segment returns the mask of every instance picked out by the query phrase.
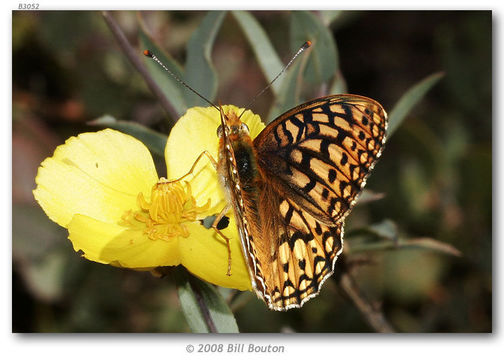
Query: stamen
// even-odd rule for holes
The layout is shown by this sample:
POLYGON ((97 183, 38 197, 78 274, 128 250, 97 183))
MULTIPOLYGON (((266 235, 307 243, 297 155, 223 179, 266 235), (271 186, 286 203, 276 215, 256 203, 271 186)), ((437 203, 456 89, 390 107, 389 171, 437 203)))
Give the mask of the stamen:
POLYGON ((151 240, 155 240, 159 239, 169 241, 177 236, 188 237, 190 233, 184 223, 195 221, 200 213, 204 212, 210 208, 210 198, 204 206, 197 206, 189 183, 185 181, 185 187, 178 181, 171 182, 161 178, 156 185, 153 186, 149 203, 145 198, 142 192, 137 195, 137 202, 140 210, 134 212, 130 209, 123 215, 121 224, 130 227, 135 227, 135 219, 136 225, 144 228, 144 232, 151 240))

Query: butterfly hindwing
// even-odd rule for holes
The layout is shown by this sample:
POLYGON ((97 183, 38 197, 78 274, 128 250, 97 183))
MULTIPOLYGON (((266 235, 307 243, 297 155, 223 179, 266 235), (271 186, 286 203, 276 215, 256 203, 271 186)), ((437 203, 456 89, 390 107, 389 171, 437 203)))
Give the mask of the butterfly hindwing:
POLYGON ((299 106, 285 113, 268 125, 254 141, 257 157, 258 166, 264 177, 272 180, 276 187, 287 193, 309 213, 324 223, 330 224, 343 219, 354 204, 358 195, 365 184, 368 175, 380 155, 385 138, 386 126, 386 113, 376 101, 364 97, 353 95, 336 95, 315 100, 299 106))
POLYGON ((275 192, 267 182, 264 191, 269 196, 262 199, 260 206, 262 210, 269 214, 269 220, 262 222, 263 243, 268 244, 266 248, 257 247, 256 257, 263 264, 263 268, 269 276, 264 279, 265 289, 265 297, 270 307, 276 310, 284 310, 302 306, 305 302, 319 293, 321 285, 333 272, 335 262, 343 247, 343 222, 329 226, 320 222, 307 212, 302 209, 291 199, 275 192), (270 211, 269 208, 272 204, 276 207, 270 211), (261 203, 267 200, 267 204, 261 203))

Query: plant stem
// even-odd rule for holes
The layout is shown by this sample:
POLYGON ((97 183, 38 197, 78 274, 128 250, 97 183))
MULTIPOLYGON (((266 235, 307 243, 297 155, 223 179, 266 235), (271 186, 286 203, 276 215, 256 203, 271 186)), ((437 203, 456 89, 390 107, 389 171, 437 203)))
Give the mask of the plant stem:
POLYGON ((150 89, 158 99, 161 106, 170 117, 170 126, 174 125, 173 119, 177 119, 179 117, 176 110, 168 100, 160 88, 151 76, 147 69, 140 59, 115 20, 107 10, 102 13, 107 24, 117 41, 121 49, 132 64, 141 75, 150 89))
POLYGON ((199 287, 194 284, 191 280, 191 278, 189 275, 189 283, 193 291, 198 305, 201 311, 201 313, 206 324, 209 330, 209 332, 213 333, 217 333, 218 332, 212 318, 211 318, 209 310, 201 294, 199 287))
POLYGON ((383 333, 391 333, 395 332, 391 325, 389 324, 381 310, 371 303, 361 291, 350 274, 348 270, 345 257, 338 258, 339 270, 336 280, 340 289, 357 308, 366 321, 376 332, 383 333))
POLYGON ((369 325, 376 331, 382 333, 393 333, 394 330, 385 318, 382 312, 370 303, 362 294, 352 278, 347 272, 346 274, 342 274, 339 285, 340 287, 351 300, 363 316, 369 325))

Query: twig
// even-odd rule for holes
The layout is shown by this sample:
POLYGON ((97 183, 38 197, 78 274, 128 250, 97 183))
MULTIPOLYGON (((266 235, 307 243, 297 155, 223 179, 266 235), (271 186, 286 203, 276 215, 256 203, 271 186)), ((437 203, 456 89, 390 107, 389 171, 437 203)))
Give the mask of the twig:
POLYGON ((366 320, 370 326, 378 332, 383 333, 394 333, 393 329, 387 321, 381 311, 377 309, 360 293, 358 288, 349 274, 342 274, 339 285, 346 295, 350 298, 366 320))
POLYGON ((170 125, 174 124, 173 119, 177 119, 179 116, 176 110, 168 100, 160 88, 151 76, 147 69, 138 56, 136 52, 131 45, 117 23, 108 11, 104 11, 102 14, 108 26, 115 37, 120 47, 128 59, 141 75, 149 88, 159 100, 160 104, 170 118, 170 125))
POLYGON ((191 282, 191 277, 189 277, 189 283, 194 293, 197 302, 200 309, 205 322, 209 330, 209 332, 213 333, 217 333, 218 332, 214 322, 213 321, 206 303, 201 295, 199 287, 194 285, 192 281, 191 282))
POLYGON ((337 277, 338 286, 357 308, 366 321, 376 332, 383 333, 391 333, 395 332, 391 325, 389 324, 381 310, 376 308, 362 293, 353 279, 350 274, 345 263, 345 258, 339 260, 338 262, 340 270, 337 277))

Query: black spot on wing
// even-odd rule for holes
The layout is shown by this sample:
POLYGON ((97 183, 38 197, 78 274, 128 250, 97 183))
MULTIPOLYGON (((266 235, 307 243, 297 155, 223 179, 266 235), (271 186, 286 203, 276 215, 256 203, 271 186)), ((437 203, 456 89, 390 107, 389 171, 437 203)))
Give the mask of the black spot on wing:
POLYGON ((334 182, 336 178, 337 173, 336 172, 334 169, 329 169, 328 175, 328 179, 330 183, 334 183, 334 182))
POLYGON ((300 260, 299 259, 298 264, 299 268, 304 271, 306 266, 306 260, 304 259, 300 260))
POLYGON ((348 161, 348 154, 347 156, 346 152, 342 152, 342 155, 340 163, 342 166, 346 165, 348 161))
POLYGON ((288 262, 284 264, 283 265, 283 271, 287 273, 289 269, 289 264, 288 262))

